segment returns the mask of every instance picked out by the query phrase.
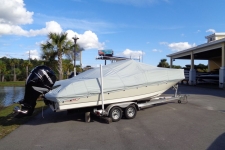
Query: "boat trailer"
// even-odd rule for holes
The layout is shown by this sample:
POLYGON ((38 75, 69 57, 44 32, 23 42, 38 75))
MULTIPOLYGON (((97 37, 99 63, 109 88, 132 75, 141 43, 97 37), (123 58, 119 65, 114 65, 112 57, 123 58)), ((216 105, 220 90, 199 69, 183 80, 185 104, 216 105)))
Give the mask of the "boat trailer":
MULTIPOLYGON (((167 103, 174 101, 178 101, 176 102, 180 104, 183 103, 187 103, 187 96, 189 95, 181 95, 177 94, 178 86, 179 85, 176 85, 172 87, 175 91, 175 94, 172 96, 160 97, 156 97, 151 99, 147 101, 142 102, 136 101, 138 102, 132 101, 134 102, 126 102, 110 104, 104 110, 104 106, 102 106, 102 109, 96 110, 98 109, 94 109, 92 113, 97 116, 98 116, 106 122, 106 123, 115 122, 119 121, 122 117, 122 115, 124 115, 126 119, 132 119, 136 117, 137 111, 153 106, 158 104, 167 103)), ((90 119, 91 113, 92 112, 85 112, 85 122, 90 122, 91 118, 90 119)))

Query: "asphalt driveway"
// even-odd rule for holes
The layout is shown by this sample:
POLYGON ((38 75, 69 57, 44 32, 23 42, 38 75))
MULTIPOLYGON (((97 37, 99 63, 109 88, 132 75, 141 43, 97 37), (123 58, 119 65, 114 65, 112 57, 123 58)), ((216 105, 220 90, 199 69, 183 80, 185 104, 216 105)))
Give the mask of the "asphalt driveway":
MULTIPOLYGON (((127 149, 132 150, 156 149, 191 150, 203 150, 207 149, 211 150, 216 149, 225 149, 225 90, 204 88, 196 86, 190 86, 182 85, 178 88, 180 93, 189 95, 187 104, 170 103, 159 105, 139 111, 138 112, 137 117, 131 120, 123 119, 118 122, 107 124, 97 118, 93 118, 91 123, 85 123, 83 114, 73 114, 69 115, 65 112, 61 112, 55 113, 48 109, 44 112, 44 119, 41 114, 37 116, 24 125, 21 126, 13 132, 4 138, 0 140, 0 150, 22 149, 24 150, 49 149, 60 150, 64 149, 83 150, 103 150, 110 149, 123 150, 127 149)), ((171 95, 175 91, 169 90, 164 95, 171 95)))

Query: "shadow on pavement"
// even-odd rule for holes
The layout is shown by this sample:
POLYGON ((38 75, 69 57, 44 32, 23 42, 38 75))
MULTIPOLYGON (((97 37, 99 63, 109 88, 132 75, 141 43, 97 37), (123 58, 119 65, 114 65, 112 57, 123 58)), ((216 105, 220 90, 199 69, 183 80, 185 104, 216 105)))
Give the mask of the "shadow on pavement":
MULTIPOLYGON (((13 114, 11 114, 8 116, 4 117, 0 117, 0 125, 3 126, 11 126, 24 124, 31 125, 36 125, 52 123, 64 122, 68 121, 85 122, 85 117, 84 113, 79 113, 81 112, 75 113, 67 113, 67 111, 58 112, 54 112, 49 108, 38 114, 33 116, 29 116, 21 118, 14 118, 13 114)), ((104 120, 96 116, 92 114, 91 114, 91 122, 108 123, 104 120)))
POLYGON ((215 140, 208 148, 207 150, 224 150, 225 148, 225 133, 222 134, 217 138, 215 140))
MULTIPOLYGON (((197 86, 186 85, 178 84, 178 94, 191 94, 206 95, 216 96, 225 98, 225 91, 224 89, 214 88, 208 88, 200 86, 197 85, 197 86)), ((170 89, 163 93, 164 94, 174 94, 175 92, 171 87, 170 89)))
MULTIPOLYGON (((42 113, 41 113, 35 117, 30 121, 25 124, 34 125, 44 124, 53 123, 64 122, 68 121, 85 122, 85 114, 80 112, 73 113, 69 113, 66 111, 58 112, 54 112, 49 108, 43 112, 43 116, 42 113)), ((106 123, 106 122, 98 117, 94 116, 96 115, 91 114, 91 121, 89 122, 93 122, 106 123)))

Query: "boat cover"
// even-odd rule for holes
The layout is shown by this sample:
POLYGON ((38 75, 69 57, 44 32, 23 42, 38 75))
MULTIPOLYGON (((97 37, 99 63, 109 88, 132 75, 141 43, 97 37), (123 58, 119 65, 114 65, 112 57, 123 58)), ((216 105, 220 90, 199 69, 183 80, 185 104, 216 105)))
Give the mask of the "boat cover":
MULTIPOLYGON (((177 69, 165 68, 157 67, 142 63, 132 60, 123 60, 116 62, 102 67, 103 73, 103 92, 111 92, 121 90, 126 90, 132 88, 162 83, 162 82, 179 81, 185 78, 183 69, 177 69)), ((88 96, 101 93, 101 85, 100 68, 95 68, 86 71, 72 78, 58 81, 54 84, 53 89, 46 94, 45 97, 58 102, 63 100, 68 100, 72 98, 88 96)))

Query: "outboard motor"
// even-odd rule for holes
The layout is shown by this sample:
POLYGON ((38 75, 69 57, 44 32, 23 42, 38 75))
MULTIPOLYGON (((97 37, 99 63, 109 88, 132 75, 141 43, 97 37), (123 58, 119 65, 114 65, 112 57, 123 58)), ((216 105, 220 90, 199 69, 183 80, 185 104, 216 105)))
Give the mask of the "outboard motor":
POLYGON ((25 92, 24 99, 18 102, 21 106, 21 110, 18 106, 14 108, 14 113, 16 113, 15 117, 18 118, 32 115, 35 107, 37 98, 42 94, 44 94, 48 92, 52 87, 54 84, 56 80, 56 77, 54 73, 49 67, 45 66, 38 66, 34 68, 29 75, 26 81, 25 88, 25 92))

